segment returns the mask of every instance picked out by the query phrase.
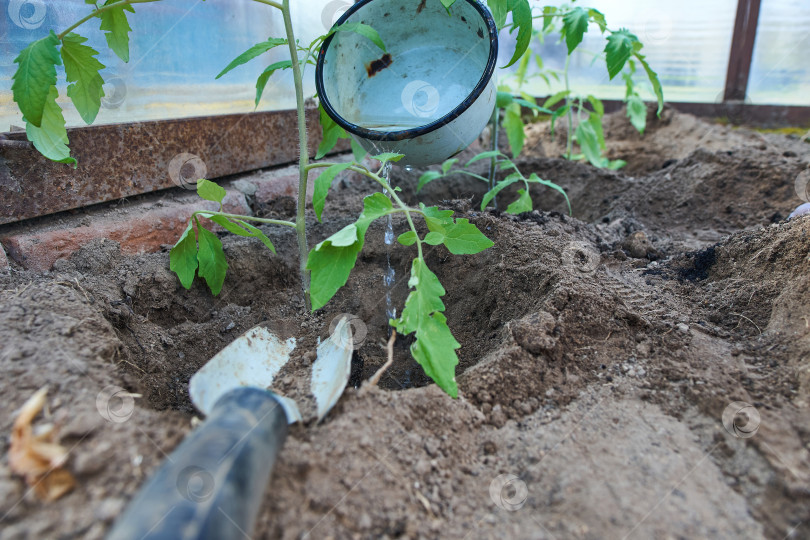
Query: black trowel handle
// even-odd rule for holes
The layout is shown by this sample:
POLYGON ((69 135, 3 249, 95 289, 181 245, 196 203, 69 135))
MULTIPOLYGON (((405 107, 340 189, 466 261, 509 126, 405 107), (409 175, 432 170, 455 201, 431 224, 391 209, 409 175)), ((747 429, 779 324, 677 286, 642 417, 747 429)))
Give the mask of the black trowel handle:
POLYGON ((284 410, 272 393, 256 388, 240 388, 231 391, 218 400, 205 421, 191 433, 141 489, 109 534, 108 540, 148 539, 155 540, 218 540, 250 536, 274 463, 288 433, 288 423, 284 410))

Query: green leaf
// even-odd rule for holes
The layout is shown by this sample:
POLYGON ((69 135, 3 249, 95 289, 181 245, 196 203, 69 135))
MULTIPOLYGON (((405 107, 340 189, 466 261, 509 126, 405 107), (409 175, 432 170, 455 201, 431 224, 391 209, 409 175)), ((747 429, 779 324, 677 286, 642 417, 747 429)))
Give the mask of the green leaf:
POLYGON ((503 69, 510 67, 521 58, 528 48, 532 37, 532 21, 531 7, 528 0, 508 0, 508 8, 512 13, 513 23, 513 27, 509 34, 513 32, 515 27, 518 29, 514 54, 507 64, 503 69))
POLYGON ((643 134, 646 127, 646 119, 647 113, 646 106, 642 99, 637 94, 633 94, 627 98, 627 115, 632 125, 636 128, 639 133, 643 134))
POLYGON ((56 87, 52 85, 42 114, 41 127, 34 126, 31 122, 26 122, 26 132, 28 140, 32 142, 37 150, 45 157, 57 162, 70 164, 75 166, 77 161, 70 156, 70 151, 67 145, 69 143, 61 108, 56 101, 58 94, 56 87))
POLYGON ((199 265, 198 273, 206 282, 213 295, 218 295, 222 288, 228 266, 221 243, 217 236, 197 223, 198 238, 199 248, 197 254, 199 265))
POLYGON ((197 194, 203 199, 221 204, 226 194, 226 190, 214 182, 204 179, 198 179, 196 186, 197 186, 197 194))
MULTIPOLYGON (((475 254, 493 246, 494 242, 489 239, 474 225, 469 223, 469 219, 464 219, 458 218, 453 225, 444 227, 444 236, 443 243, 453 255, 475 254)), ((427 243, 427 236, 425 240, 427 243)))
POLYGON ((331 165, 315 180, 312 203, 318 220, 321 221, 321 215, 323 211, 328 193, 333 181, 339 173, 349 168, 353 164, 350 162, 331 165))
POLYGON ((469 167, 473 163, 480 160, 485 159, 489 159, 504 156, 500 151, 496 150, 491 150, 493 151, 488 151, 482 152, 478 154, 468 161, 465 165, 465 167, 469 167))
MULTIPOLYGON (((125 62, 129 62, 129 33, 132 29, 129 25, 125 11, 135 12, 134 8, 129 4, 123 4, 105 11, 100 14, 101 22, 100 29, 106 32, 105 37, 108 45, 115 53, 119 58, 125 62)), ((105 6, 116 2, 119 0, 106 0, 105 6)))
POLYGON ((569 56, 582 41, 584 34, 587 30, 589 19, 588 13, 584 8, 577 7, 566 13, 563 19, 563 33, 565 37, 568 52, 569 56))
POLYGON ((280 69, 292 68, 292 62, 289 60, 284 60, 272 64, 265 69, 257 78, 256 87, 255 105, 257 108, 259 104, 267 83, 274 72, 280 69))
POLYGON ((426 374, 452 397, 457 397, 457 386, 455 380, 455 366, 459 363, 455 351, 461 346, 455 339, 446 323, 446 317, 441 313, 446 308, 440 298, 446 293, 438 279, 430 270, 421 258, 415 258, 412 264, 411 274, 408 284, 412 290, 407 299, 401 317, 391 322, 398 332, 404 335, 415 333, 416 340, 411 346, 411 354, 423 368, 426 374))
POLYGON ((571 93, 567 89, 562 91, 558 92, 551 96, 544 102, 543 107, 549 109, 567 97, 571 93))
POLYGON ((543 30, 544 32, 553 24, 554 18, 553 16, 557 13, 557 8, 554 6, 545 6, 543 9, 543 30))
POLYGON ((386 152, 378 155, 372 156, 373 159, 380 161, 383 165, 387 162, 391 161, 392 162, 396 162, 400 160, 405 156, 402 154, 394 153, 390 152, 386 152))
POLYGON ((205 215, 202 217, 206 217, 224 228, 230 232, 239 236, 246 237, 252 237, 254 236, 252 232, 241 226, 241 222, 235 221, 221 215, 205 215))
POLYGON ((531 198, 528 189, 519 189, 518 192, 520 196, 517 200, 513 202, 507 207, 506 212, 512 214, 518 214, 532 211, 533 207, 531 198))
POLYGON ((357 242, 358 238, 358 229, 357 224, 353 223, 346 226, 331 236, 327 239, 331 244, 332 246, 341 247, 346 247, 351 246, 357 242))
POLYGON ((443 243, 445 239, 445 235, 439 232, 431 231, 424 237, 424 242, 430 245, 435 246, 443 243))
POLYGON ((170 252, 170 270, 176 273, 183 287, 189 290, 193 282, 198 265, 197 252, 197 244, 193 230, 191 220, 187 227, 170 252))
POLYGON ((569 215, 573 214, 571 206, 570 201, 564 189, 558 185, 550 181, 539 178, 536 173, 532 173, 527 181, 533 183, 539 183, 555 190, 562 194, 567 204, 568 208, 569 215))
POLYGON ((218 79, 238 66, 242 65, 268 51, 280 45, 286 44, 288 43, 287 39, 281 38, 270 38, 267 40, 256 44, 238 56, 225 67, 214 79, 218 79))
POLYGON ((251 232, 253 237, 259 239, 269 250, 275 254, 276 250, 274 246, 268 237, 258 228, 242 220, 237 220, 241 225, 251 232))
POLYGON ((504 108, 513 102, 514 99, 511 93, 506 91, 498 91, 496 98, 496 108, 504 108))
POLYGON ((596 114, 600 118, 604 116, 604 106, 603 102, 594 96, 590 94, 587 98, 594 110, 592 114, 596 114))
POLYGON ((346 227, 331 237, 318 244, 309 254, 306 267, 311 273, 311 281, 310 294, 313 311, 324 306, 347 281, 356 261, 358 254, 362 249, 366 232, 372 221, 390 212, 393 207, 390 199, 381 193, 376 193, 364 198, 364 209, 356 223, 346 227), (354 235, 354 243, 348 244, 352 239, 351 233, 353 229, 354 235))
POLYGON ((607 27, 605 16, 599 11, 592 8, 588 10, 590 18, 599 26, 601 32, 603 33, 606 31, 607 27))
POLYGON ((514 102, 522 106, 530 109, 537 112, 547 114, 553 114, 553 111, 547 108, 539 106, 536 104, 524 99, 515 99, 514 102))
POLYGON ((355 162, 361 162, 368 153, 366 149, 353 137, 350 137, 351 143, 351 148, 355 162))
POLYGON ((618 160, 613 160, 608 162, 607 167, 608 169, 613 170, 618 170, 625 166, 628 163, 625 161, 620 159, 618 160))
POLYGON ((449 14, 450 12, 450 7, 454 4, 456 0, 441 0, 442 5, 446 8, 449 14))
POLYGON ((441 167, 442 171, 442 174, 446 175, 453 165, 459 161, 460 160, 456 158, 452 158, 447 160, 443 163, 441 167))
POLYGON ((321 159, 334 148, 338 139, 347 137, 345 130, 333 121, 323 108, 322 104, 319 104, 319 114, 320 124, 322 128, 322 139, 320 143, 316 154, 315 159, 321 159))
POLYGON ((68 86, 67 93, 85 123, 90 124, 95 120, 101 105, 101 99, 105 94, 103 90, 104 81, 98 71, 106 67, 94 57, 99 53, 92 48, 83 44, 88 39, 74 33, 70 33, 63 37, 61 55, 65 68, 68 83, 74 83, 68 86))
POLYGON ((13 77, 14 81, 12 85, 13 99, 18 105, 26 121, 37 128, 42 126, 44 111, 51 89, 55 87, 57 79, 55 65, 61 65, 61 60, 57 47, 61 42, 52 30, 49 35, 28 45, 13 61, 19 65, 13 77))
POLYGON ((634 51, 634 43, 638 41, 637 37, 624 28, 616 32, 612 32, 607 38, 607 43, 605 48, 607 69, 611 80, 622 71, 626 63, 630 58, 634 51))
POLYGON ((492 12, 494 21, 498 30, 502 29, 506 23, 507 13, 507 0, 487 0, 487 4, 491 12, 492 12))
POLYGON ((600 167, 601 159, 602 158, 597 135, 595 130, 592 124, 588 122, 580 122, 577 127, 575 133, 576 138, 579 145, 586 158, 593 165, 600 167))
POLYGON ((410 246, 416 243, 417 239, 417 234, 413 231, 408 231, 398 236, 397 241, 401 244, 405 246, 410 246))
POLYGON ((660 116, 663 109, 664 99, 662 87, 657 74, 648 64, 644 55, 642 55, 636 50, 633 54, 643 66, 653 87, 658 103, 657 115, 660 116))
POLYGON ((417 187, 417 193, 428 183, 443 176, 443 174, 437 171, 429 170, 422 174, 419 179, 417 187))
POLYGON ((369 25, 358 22, 347 22, 334 28, 331 32, 353 32, 368 38, 384 52, 386 51, 385 46, 377 31, 369 25))
POLYGON ((452 216, 454 211, 450 210, 441 210, 437 207, 425 207, 423 203, 420 203, 420 209, 423 213, 426 224, 431 231, 439 231, 443 232, 446 225, 452 225, 453 221, 452 216))
POLYGON ((519 103, 514 103, 506 108, 503 121, 503 126, 508 138, 513 159, 518 157, 523 147, 525 141, 524 124, 521 115, 521 108, 519 103))
POLYGON ((482 201, 480 209, 484 211, 489 202, 496 197, 499 192, 510 185, 522 179, 521 174, 516 172, 509 175, 504 179, 499 182, 490 190, 484 195, 482 201))

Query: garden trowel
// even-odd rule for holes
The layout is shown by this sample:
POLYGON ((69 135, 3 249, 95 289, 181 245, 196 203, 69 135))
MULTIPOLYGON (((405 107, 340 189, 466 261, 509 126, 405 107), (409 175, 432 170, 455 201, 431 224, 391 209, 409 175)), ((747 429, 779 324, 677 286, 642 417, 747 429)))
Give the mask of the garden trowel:
POLYGON ((294 395, 280 396, 270 390, 295 347, 295 339, 282 340, 264 327, 255 327, 238 338, 209 360, 190 380, 189 389, 192 402, 206 417, 205 421, 191 433, 141 489, 110 532, 108 539, 166 539, 189 540, 243 538, 250 536, 274 462, 284 442, 290 424, 310 416, 306 407, 302 416, 299 403, 310 404, 311 416, 320 420, 339 399, 349 379, 352 350, 351 326, 343 318, 328 339, 318 345, 308 390, 294 391, 294 395))

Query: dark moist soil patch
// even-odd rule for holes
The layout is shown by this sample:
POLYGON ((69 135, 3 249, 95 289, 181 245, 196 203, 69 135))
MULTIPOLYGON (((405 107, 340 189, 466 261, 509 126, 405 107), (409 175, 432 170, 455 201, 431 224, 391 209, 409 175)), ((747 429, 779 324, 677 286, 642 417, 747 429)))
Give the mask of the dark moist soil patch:
MULTIPOLYGON (((384 363, 388 331, 382 275, 389 258, 397 276, 391 298, 399 311, 406 297, 412 249, 384 245, 382 222, 373 225, 353 276, 327 307, 312 315, 305 312, 296 271, 294 235, 265 227, 280 255, 273 255, 255 241, 223 236, 230 267, 222 294, 213 298, 200 282, 184 291, 168 268, 168 251, 129 258, 111 240, 94 243, 42 275, 18 270, 0 278, 0 356, 3 433, 8 434, 15 412, 36 389, 49 385, 49 421, 59 423, 79 488, 53 504, 38 503, 4 463, 0 466, 0 538, 101 538, 138 488, 189 431, 194 413, 187 396, 188 378, 214 354, 246 330, 260 323, 300 343, 281 385, 292 389, 307 375, 316 341, 327 337, 335 316, 352 314, 358 339, 350 388, 323 423, 294 427, 276 466, 254 538, 594 538, 633 537, 801 538, 810 535, 810 310, 810 217, 783 221, 798 203, 793 179, 810 164, 810 146, 799 139, 716 126, 667 110, 640 138, 619 113, 606 118, 609 158, 629 161, 625 171, 613 172, 554 158, 560 138, 551 142, 546 124, 533 125, 521 167, 566 187, 574 205, 572 218, 555 192, 533 188, 536 211, 518 216, 478 210, 484 186, 457 176, 429 184, 418 196, 412 190, 421 171, 393 170, 406 198, 455 209, 495 241, 495 247, 475 256, 451 256, 442 246, 426 251, 427 263, 443 282, 449 324, 460 344, 459 400, 444 397, 408 356, 409 338, 397 340, 394 363, 377 388, 362 394, 355 389, 384 363), (751 438, 734 437, 722 424, 723 411, 735 400, 750 403, 761 416, 757 433, 751 438), (143 396, 125 416, 109 422, 115 404, 99 402, 99 393, 112 385, 143 396)), ((348 174, 329 197, 323 224, 311 219, 310 242, 317 242, 354 220, 373 185, 348 174)), ((281 201, 258 211, 288 217, 295 206, 281 201)), ((501 207, 516 194, 506 190, 501 207)))

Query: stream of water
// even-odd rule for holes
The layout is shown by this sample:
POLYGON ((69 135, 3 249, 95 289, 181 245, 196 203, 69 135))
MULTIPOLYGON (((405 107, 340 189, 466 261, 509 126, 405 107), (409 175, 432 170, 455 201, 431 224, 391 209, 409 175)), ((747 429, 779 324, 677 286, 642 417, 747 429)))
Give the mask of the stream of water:
MULTIPOLYGON (((395 239, 393 230, 392 215, 389 214, 386 218, 386 226, 384 236, 384 243, 388 246, 386 250, 387 266, 383 278, 383 282, 385 287, 386 311, 387 318, 392 319, 396 318, 396 308, 393 307, 392 296, 392 290, 395 280, 395 270, 391 264, 391 247, 395 239)), ((383 169, 382 176, 388 184, 390 177, 391 163, 387 163, 383 169)))

